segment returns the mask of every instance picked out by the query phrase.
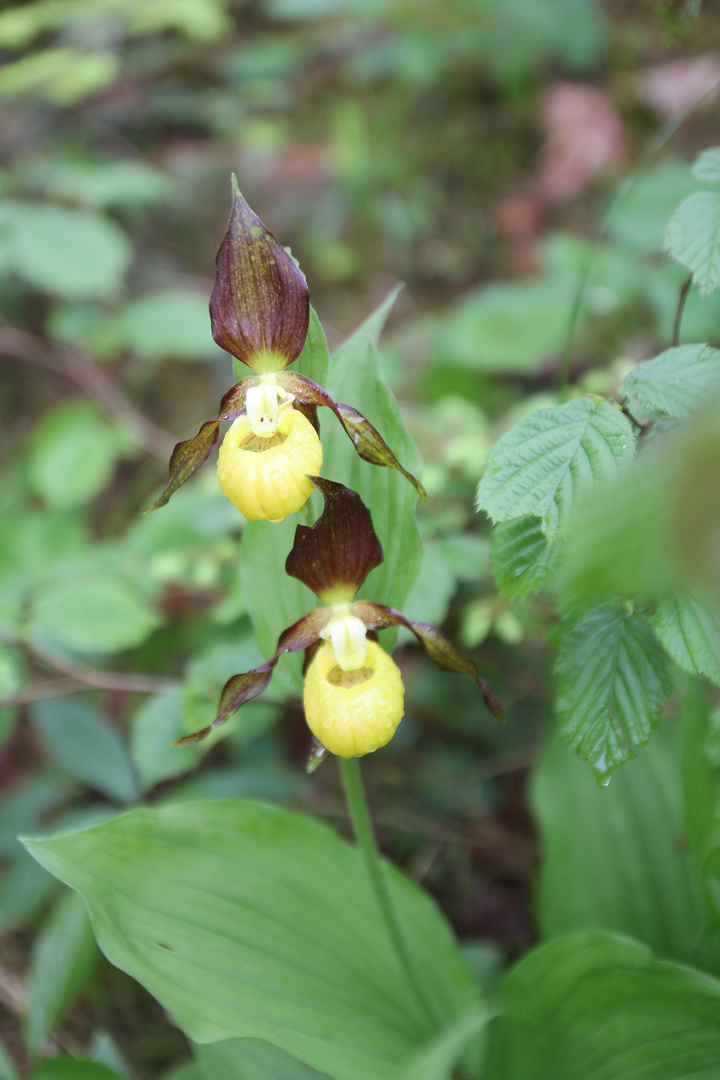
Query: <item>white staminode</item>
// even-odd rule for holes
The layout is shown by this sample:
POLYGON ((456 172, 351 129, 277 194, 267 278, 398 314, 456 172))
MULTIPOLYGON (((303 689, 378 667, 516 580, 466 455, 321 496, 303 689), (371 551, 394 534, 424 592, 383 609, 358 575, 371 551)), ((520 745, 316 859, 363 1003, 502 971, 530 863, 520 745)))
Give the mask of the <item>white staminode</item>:
POLYGON ((351 671, 360 669, 365 665, 367 654, 366 626, 360 619, 350 614, 347 605, 340 605, 335 608, 335 612, 331 620, 321 633, 322 638, 331 642, 338 665, 343 671, 351 671))
POLYGON ((262 376, 258 384, 249 388, 246 397, 246 412, 251 429, 256 436, 263 438, 270 438, 276 434, 279 412, 282 406, 278 403, 280 398, 285 406, 293 400, 293 396, 277 384, 273 375, 262 376))

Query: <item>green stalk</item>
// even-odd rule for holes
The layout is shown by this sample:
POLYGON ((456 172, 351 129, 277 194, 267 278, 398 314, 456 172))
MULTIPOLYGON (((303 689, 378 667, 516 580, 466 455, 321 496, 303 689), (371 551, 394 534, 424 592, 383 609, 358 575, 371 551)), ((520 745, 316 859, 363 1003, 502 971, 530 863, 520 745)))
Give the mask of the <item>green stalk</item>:
POLYGON ((341 770, 347 804, 355 834, 387 931, 408 982, 434 1025, 438 1022, 438 1014, 425 988, 416 963, 407 943, 388 885, 370 817, 362 780, 358 758, 340 759, 341 770))

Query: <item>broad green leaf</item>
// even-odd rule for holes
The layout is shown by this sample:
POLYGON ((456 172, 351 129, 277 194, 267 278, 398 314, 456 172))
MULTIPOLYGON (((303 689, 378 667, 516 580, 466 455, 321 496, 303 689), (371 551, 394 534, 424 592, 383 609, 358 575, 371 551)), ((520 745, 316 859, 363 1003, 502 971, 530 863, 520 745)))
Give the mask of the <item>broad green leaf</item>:
POLYGON ((26 663, 23 655, 19 650, 0 645, 0 702, 7 701, 15 696, 27 681, 26 663))
POLYGON ((136 208, 165 201, 173 194, 174 182, 169 176, 145 162, 128 158, 94 163, 63 161, 56 156, 49 160, 38 164, 33 171, 33 178, 37 177, 37 186, 53 197, 86 205, 94 209, 130 207, 136 208))
POLYGON ((559 352, 563 344, 571 314, 575 283, 566 276, 556 275, 552 277, 484 286, 469 296, 463 297, 441 325, 436 346, 438 352, 446 362, 480 371, 531 374, 537 371, 542 363, 559 352))
POLYGON ((74 582, 61 581, 43 588, 36 597, 28 630, 31 636, 39 632, 48 635, 62 647, 89 653, 108 653, 121 651, 142 644, 160 622, 159 617, 143 598, 125 581, 119 578, 108 576, 74 582))
POLYGON ((22 849, 16 838, 18 833, 35 832, 47 817, 54 813, 64 803, 68 801, 73 792, 73 787, 67 780, 49 772, 45 774, 26 777, 23 784, 5 794, 0 811, 0 856, 13 858, 21 854, 22 849))
MULTIPOLYGON (((418 575, 422 559, 422 545, 415 520, 416 492, 409 482, 394 469, 371 465, 359 458, 351 442, 334 417, 326 410, 321 410, 321 432, 326 465, 323 471, 359 494, 371 513, 374 527, 384 550, 384 563, 370 573, 358 596, 401 609, 418 575)), ((340 347, 332 357, 326 389, 337 403, 345 403, 360 411, 378 431, 402 465, 417 476, 419 466, 418 452, 405 427, 398 406, 382 375, 378 339, 397 293, 395 290, 340 347)))
POLYGON ((148 294, 127 304, 120 313, 112 335, 115 346, 120 349, 128 349, 141 358, 151 360, 188 360, 221 359, 221 352, 212 340, 207 295, 196 291, 177 289, 148 294))
POLYGON ((700 410, 707 400, 708 393, 720 389, 720 352, 704 344, 681 346, 669 349, 654 359, 645 361, 631 370, 621 384, 619 392, 634 415, 636 405, 672 417, 683 419, 700 410))
MULTIPOLYGON (((172 1070, 168 1073, 163 1074, 162 1080, 206 1080, 199 1066, 196 1062, 188 1062, 172 1070)), ((231 1080, 231 1078, 226 1079, 231 1080)))
POLYGON ((193 769, 200 759, 200 753, 195 747, 177 747, 172 744, 186 733, 183 726, 183 694, 179 689, 170 693, 154 695, 146 699, 135 714, 132 732, 132 759, 145 791, 149 790, 162 781, 179 776, 193 769))
POLYGON ((91 402, 80 398, 57 406, 43 417, 33 435, 28 464, 28 479, 31 487, 49 506, 60 509, 68 509, 86 504, 102 491, 111 478, 117 461, 123 449, 123 441, 116 429, 105 420, 91 402))
POLYGON ((641 611, 629 612, 617 604, 607 603, 591 610, 564 636, 557 661, 557 709, 562 731, 569 743, 592 766, 599 778, 607 778, 617 767, 633 757, 637 749, 649 741, 661 717, 664 699, 670 694, 671 686, 667 662, 653 633, 648 617, 641 611))
POLYGON ((324 387, 326 383, 329 369, 329 353, 324 330, 314 309, 310 306, 309 326, 306 339, 301 353, 292 368, 324 387))
POLYGON ((32 707, 33 724, 52 757, 67 774, 116 801, 123 803, 133 801, 140 797, 140 789, 125 743, 115 728, 105 721, 100 714, 77 697, 66 697, 36 702, 32 707))
POLYGON ((599 482, 613 479, 634 455, 634 441, 630 420, 608 402, 586 397, 553 408, 537 410, 508 431, 488 454, 485 472, 478 489, 478 508, 485 510, 495 522, 526 516, 545 517, 550 537, 566 523, 575 501, 581 493, 599 482))
POLYGON ((247 1039, 238 1041, 234 1040, 196 1046, 195 1054, 199 1069, 199 1080, 284 1080, 329 1080, 328 1073, 320 1072, 307 1066, 283 1051, 266 1043, 247 1039))
POLYGON ((669 1080, 712 1080, 720 1070, 720 983, 688 967, 655 959, 649 949, 627 938, 597 931, 567 935, 533 950, 510 972, 501 990, 500 1017, 491 1029, 491 1045, 485 1080, 669 1080))
POLYGON ((33 1057, 39 1055, 47 1039, 63 1019, 66 1010, 87 981, 97 954, 95 942, 84 902, 77 894, 69 891, 63 894, 36 940, 29 974, 28 1003, 25 1019, 25 1037, 28 1050, 33 1057))
POLYGON ((540 517, 524 516, 497 523, 493 530, 491 548, 493 573, 501 598, 507 600, 526 596, 539 589, 557 567, 560 542, 549 543, 540 517))
POLYGON ((104 1065, 93 1061, 75 1058, 64 1057, 47 1060, 41 1063, 31 1076, 29 1080, 124 1080, 118 1074, 104 1065))
POLYGON ((585 766, 558 735, 552 739, 533 778, 532 803, 539 826, 543 857, 536 906, 541 937, 552 939, 575 930, 598 929, 625 933, 645 943, 662 957, 694 963, 694 953, 705 926, 699 885, 690 853, 678 842, 684 829, 678 725, 662 725, 653 742, 634 760, 616 774, 606 788, 593 783, 585 766))
POLYGON ((655 632, 669 655, 682 668, 692 674, 704 676, 720 686, 720 603, 697 591, 685 593, 674 592, 661 600, 651 620, 655 632))
MULTIPOLYGON (((144 984, 191 1039, 200 1042, 259 1037, 340 1080, 389 1079, 434 1032, 389 943, 359 852, 319 823, 272 807, 241 801, 223 800, 134 810, 98 828, 26 843, 33 856, 86 898, 100 946, 110 960, 144 984)), ((448 927, 431 900, 411 881, 388 866, 388 880, 404 931, 437 1015, 437 1030, 452 1024, 478 1001, 478 991, 448 927)))
POLYGON ((698 285, 701 296, 707 296, 720 285, 720 195, 714 192, 697 191, 683 201, 671 217, 665 234, 665 248, 678 261, 692 271, 694 282, 698 285))
POLYGON ((692 167, 692 171, 695 178, 701 182, 710 183, 720 182, 720 147, 713 147, 703 150, 697 157, 692 167))
MULTIPOLYGON (((261 652, 267 659, 274 653, 280 633, 318 605, 318 600, 310 590, 298 580, 285 574, 285 562, 292 547, 297 518, 293 516, 275 524, 261 521, 247 523, 242 534, 240 570, 242 592, 261 652)), ((302 693, 302 658, 298 654, 281 658, 274 677, 275 682, 296 693, 302 693)))
POLYGON ((71 300, 109 298, 118 291, 131 257, 131 247, 125 233, 109 218, 97 213, 48 205, 6 200, 0 203, 0 222, 10 232, 10 265, 17 274, 38 290, 71 300))

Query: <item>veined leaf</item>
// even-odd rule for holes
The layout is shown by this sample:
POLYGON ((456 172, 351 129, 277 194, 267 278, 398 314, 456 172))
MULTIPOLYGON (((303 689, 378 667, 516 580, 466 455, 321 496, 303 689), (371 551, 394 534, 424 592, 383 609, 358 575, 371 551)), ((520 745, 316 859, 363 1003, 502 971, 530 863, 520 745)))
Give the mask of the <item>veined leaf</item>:
POLYGON ((688 967, 655 959, 648 949, 627 938, 596 931, 568 935, 533 950, 510 972, 501 991, 501 1016, 491 1030, 491 1050, 485 1080, 631 1080, 710 1080, 720 1071, 720 983, 688 967))
MULTIPOLYGON (((371 512, 374 527, 384 550, 384 563, 371 572, 358 596, 401 608, 417 577, 422 559, 422 545, 415 520, 416 492, 402 475, 394 469, 375 466, 361 460, 337 420, 325 411, 322 417, 322 439, 326 461, 332 470, 332 478, 357 492, 371 512)), ((326 389, 337 403, 345 403, 360 411, 377 429, 401 463, 414 474, 418 474, 419 454, 406 429, 396 402, 381 373, 378 340, 387 316, 397 294, 395 290, 361 325, 333 355, 326 389)))
POLYGON ((667 350, 654 359, 645 361, 631 370, 620 386, 620 394, 627 402, 633 412, 636 404, 645 409, 655 410, 665 415, 682 419, 700 410, 707 400, 707 394, 720 388, 720 351, 703 344, 678 346, 667 350))
POLYGON ((692 271, 694 282, 698 285, 701 296, 707 296, 720 285, 720 194, 707 191, 697 191, 686 198, 678 207, 670 219, 665 236, 665 248, 678 261, 692 271))
POLYGON ((388 866, 386 875, 407 939, 437 1017, 434 1025, 412 990, 387 936, 359 852, 317 822, 271 807, 239 800, 177 804, 158 810, 139 808, 96 828, 25 842, 30 852, 52 872, 81 893, 89 907, 98 942, 110 961, 134 976, 154 994, 188 1036, 198 1042, 259 1037, 340 1080, 390 1080, 419 1047, 479 1003, 479 993, 448 926, 432 902, 414 883, 388 866))
POLYGON ((199 1080, 275 1080, 331 1080, 327 1073, 320 1073, 273 1046, 254 1040, 231 1040, 196 1046, 195 1054, 199 1070, 199 1080))
POLYGON ((591 765, 601 779, 608 777, 616 767, 631 759, 638 748, 648 742, 660 719, 664 699, 669 695, 671 687, 667 663, 647 617, 642 611, 628 612, 616 604, 608 603, 590 610, 564 637, 556 665, 558 687, 557 708, 563 733, 570 744, 591 765))
POLYGON ((545 532, 542 519, 538 517, 525 516, 498 523, 492 533, 491 552, 493 572, 501 598, 507 600, 525 596, 539 589, 545 581, 557 568, 560 546, 559 542, 550 543, 545 532))
POLYGON ((720 686, 720 602, 697 591, 683 593, 674 592, 660 601, 658 608, 651 620, 654 630, 667 652, 680 667, 692 674, 704 676, 720 686))
POLYGON ((678 843, 684 825, 678 724, 663 724, 648 748, 614 776, 607 788, 590 782, 586 767, 557 734, 551 741, 533 779, 532 798, 544 854, 537 898, 537 915, 542 938, 552 938, 577 930, 599 929, 632 935, 666 958, 691 963, 705 926, 699 883, 690 853, 678 843))
POLYGON ((633 458, 634 440, 630 421, 614 406, 605 401, 583 398, 553 408, 537 410, 507 432, 491 450, 486 460, 486 470, 478 488, 478 509, 484 509, 495 522, 528 515, 546 518, 548 534, 551 538, 566 521, 579 494, 598 482, 614 478, 622 466, 633 458))

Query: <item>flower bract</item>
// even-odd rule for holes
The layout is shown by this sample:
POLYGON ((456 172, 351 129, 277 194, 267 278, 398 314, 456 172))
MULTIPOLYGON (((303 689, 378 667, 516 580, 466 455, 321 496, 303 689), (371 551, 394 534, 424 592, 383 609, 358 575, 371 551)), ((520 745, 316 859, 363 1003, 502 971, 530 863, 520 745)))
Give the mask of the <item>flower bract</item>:
POLYGON ((324 748, 342 757, 362 756, 383 746, 391 739, 403 715, 404 690, 398 667, 368 633, 396 625, 410 629, 439 668, 468 675, 478 687, 491 714, 502 721, 503 709, 492 687, 438 629, 430 624, 406 619, 399 611, 373 602, 353 598, 371 570, 382 562, 383 555, 369 512, 358 494, 342 485, 316 476, 310 481, 322 493, 325 503, 324 511, 313 527, 297 526, 293 547, 286 562, 286 572, 302 581, 324 601, 326 606, 315 608, 282 633, 273 656, 264 665, 232 677, 223 687, 217 716, 210 725, 178 741, 180 745, 197 742, 267 687, 279 658, 286 653, 308 649, 309 662, 305 676, 304 705, 308 725, 324 748))

